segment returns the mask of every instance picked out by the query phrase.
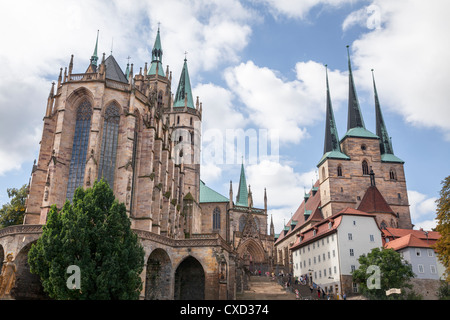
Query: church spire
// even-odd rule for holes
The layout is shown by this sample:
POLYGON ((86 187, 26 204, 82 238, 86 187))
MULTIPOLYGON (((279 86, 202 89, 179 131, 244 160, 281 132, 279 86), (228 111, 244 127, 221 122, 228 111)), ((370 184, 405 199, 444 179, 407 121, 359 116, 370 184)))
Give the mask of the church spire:
POLYGON ((349 46, 347 46, 348 58, 349 80, 349 89, 348 112, 348 117, 347 130, 349 130, 356 127, 360 127, 365 129, 365 126, 360 107, 355 87, 351 66, 350 55, 349 50, 349 46))
POLYGON ((187 63, 187 59, 185 57, 184 61, 184 65, 182 70, 178 87, 174 100, 173 107, 187 107, 195 109, 194 105, 189 75, 187 63))
POLYGON ((324 142, 324 154, 319 162, 318 167, 328 158, 348 160, 351 159, 341 151, 338 133, 333 111, 331 99, 329 86, 328 77, 327 65, 325 65, 326 69, 326 89, 327 93, 326 110, 325 135, 324 142))
POLYGON ((388 134, 382 113, 380 105, 377 91, 374 77, 373 68, 372 73, 374 92, 375 105, 376 121, 376 133, 380 139, 380 148, 381 154, 393 154, 393 151, 389 135, 388 134))
POLYGON ((334 151, 341 152, 341 151, 337 129, 334 116, 331 99, 330 94, 329 84, 328 77, 327 65, 325 65, 326 69, 326 88, 327 92, 326 111, 325 139, 324 144, 324 154, 328 152, 334 151))
POLYGON ((393 150, 392 143, 387 130, 384 120, 380 105, 377 91, 374 77, 373 68, 372 73, 374 92, 375 105, 376 125, 376 133, 380 140, 380 149, 381 157, 382 161, 387 162, 398 162, 403 163, 403 161, 395 156, 393 150))
POLYGON ((97 67, 98 56, 97 55, 98 41, 99 31, 98 29, 97 34, 96 42, 93 54, 91 57, 90 61, 92 65, 95 65, 93 66, 97 67))
POLYGON ((156 35, 156 37, 152 51, 152 60, 150 68, 148 71, 148 75, 154 75, 158 74, 160 76, 165 77, 164 71, 162 65, 162 60, 163 52, 161 44, 160 33, 160 29, 158 25, 157 37, 156 35))
POLYGON ((248 196, 247 185, 246 180, 244 166, 242 162, 241 167, 240 180, 239 182, 238 191, 236 199, 236 204, 240 206, 247 206, 248 204, 248 196))

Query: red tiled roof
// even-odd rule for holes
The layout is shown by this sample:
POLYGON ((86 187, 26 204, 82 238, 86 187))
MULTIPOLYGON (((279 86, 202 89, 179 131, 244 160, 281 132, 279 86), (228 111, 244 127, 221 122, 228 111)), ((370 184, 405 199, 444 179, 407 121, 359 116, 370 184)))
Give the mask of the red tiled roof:
POLYGON ((290 249, 292 250, 328 235, 335 232, 337 228, 340 224, 343 215, 358 215, 363 216, 374 217, 373 215, 363 212, 359 210, 348 207, 329 217, 324 219, 320 222, 304 232, 300 234, 298 232, 297 237, 295 242, 290 249), (333 223, 329 226, 329 222, 333 223), (313 233, 315 229, 315 234, 313 233), (299 241, 301 237, 301 242, 299 241))
POLYGON ((403 229, 395 228, 387 228, 382 230, 385 237, 387 237, 393 239, 399 238, 405 236, 409 234, 412 234, 417 238, 424 240, 431 240, 435 241, 439 239, 441 236, 439 232, 433 231, 427 231, 428 235, 422 230, 403 229))
POLYGON ((395 214, 391 208, 388 204, 378 189, 374 186, 370 186, 367 190, 361 202, 358 207, 358 211, 359 210, 369 213, 390 213, 395 214))
POLYGON ((310 190, 308 194, 310 195, 308 200, 306 202, 303 200, 299 207, 285 226, 289 227, 289 232, 288 230, 285 236, 283 229, 275 243, 280 243, 284 239, 289 237, 293 234, 307 221, 316 220, 322 220, 323 218, 319 208, 321 203, 320 194, 319 180, 317 180, 313 187, 318 189, 313 196, 313 190, 310 190), (304 215, 305 211, 306 210, 313 212, 306 221, 304 215), (297 221, 297 223, 293 230, 291 230, 291 221, 297 221))
POLYGON ((408 247, 414 247, 429 248, 432 244, 431 242, 435 243, 433 242, 435 241, 428 241, 417 238, 414 234, 411 233, 404 236, 388 242, 385 244, 385 248, 397 250, 402 249, 408 247))

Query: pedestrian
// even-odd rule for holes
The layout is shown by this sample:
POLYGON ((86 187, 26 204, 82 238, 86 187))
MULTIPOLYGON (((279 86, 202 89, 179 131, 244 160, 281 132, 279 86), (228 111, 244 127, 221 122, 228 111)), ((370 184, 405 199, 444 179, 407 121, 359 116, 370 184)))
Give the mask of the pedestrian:
POLYGON ((313 287, 314 286, 310 285, 310 289, 311 295, 313 292, 313 287))
POLYGON ((343 296, 343 300, 346 300, 346 293, 344 291, 343 296))
POLYGON ((320 299, 320 288, 317 289, 318 299, 320 299))

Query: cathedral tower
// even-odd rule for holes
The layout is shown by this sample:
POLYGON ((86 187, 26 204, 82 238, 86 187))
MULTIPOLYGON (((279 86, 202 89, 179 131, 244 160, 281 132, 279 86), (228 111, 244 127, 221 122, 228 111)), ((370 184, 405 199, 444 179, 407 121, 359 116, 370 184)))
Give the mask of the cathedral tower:
POLYGON ((350 56, 348 52, 349 86, 348 116, 347 131, 343 138, 339 141, 333 114, 327 76, 327 105, 325 131, 324 154, 318 164, 321 199, 321 210, 324 217, 328 217, 347 207, 358 208, 366 193, 375 188, 392 210, 388 216, 384 215, 384 220, 379 221, 380 225, 389 227, 412 228, 404 170, 403 166, 404 162, 393 154, 392 144, 388 136, 383 118, 374 81, 374 88, 377 135, 366 129, 356 92, 351 65, 350 56))

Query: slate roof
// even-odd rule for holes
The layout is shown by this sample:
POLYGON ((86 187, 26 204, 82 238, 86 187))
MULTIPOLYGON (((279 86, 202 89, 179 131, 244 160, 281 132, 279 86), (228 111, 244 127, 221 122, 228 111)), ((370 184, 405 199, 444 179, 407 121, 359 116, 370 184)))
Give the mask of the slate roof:
POLYGON ((125 83, 128 83, 127 79, 125 75, 119 65, 115 59, 111 54, 105 61, 106 69, 106 78, 109 79, 125 83))

